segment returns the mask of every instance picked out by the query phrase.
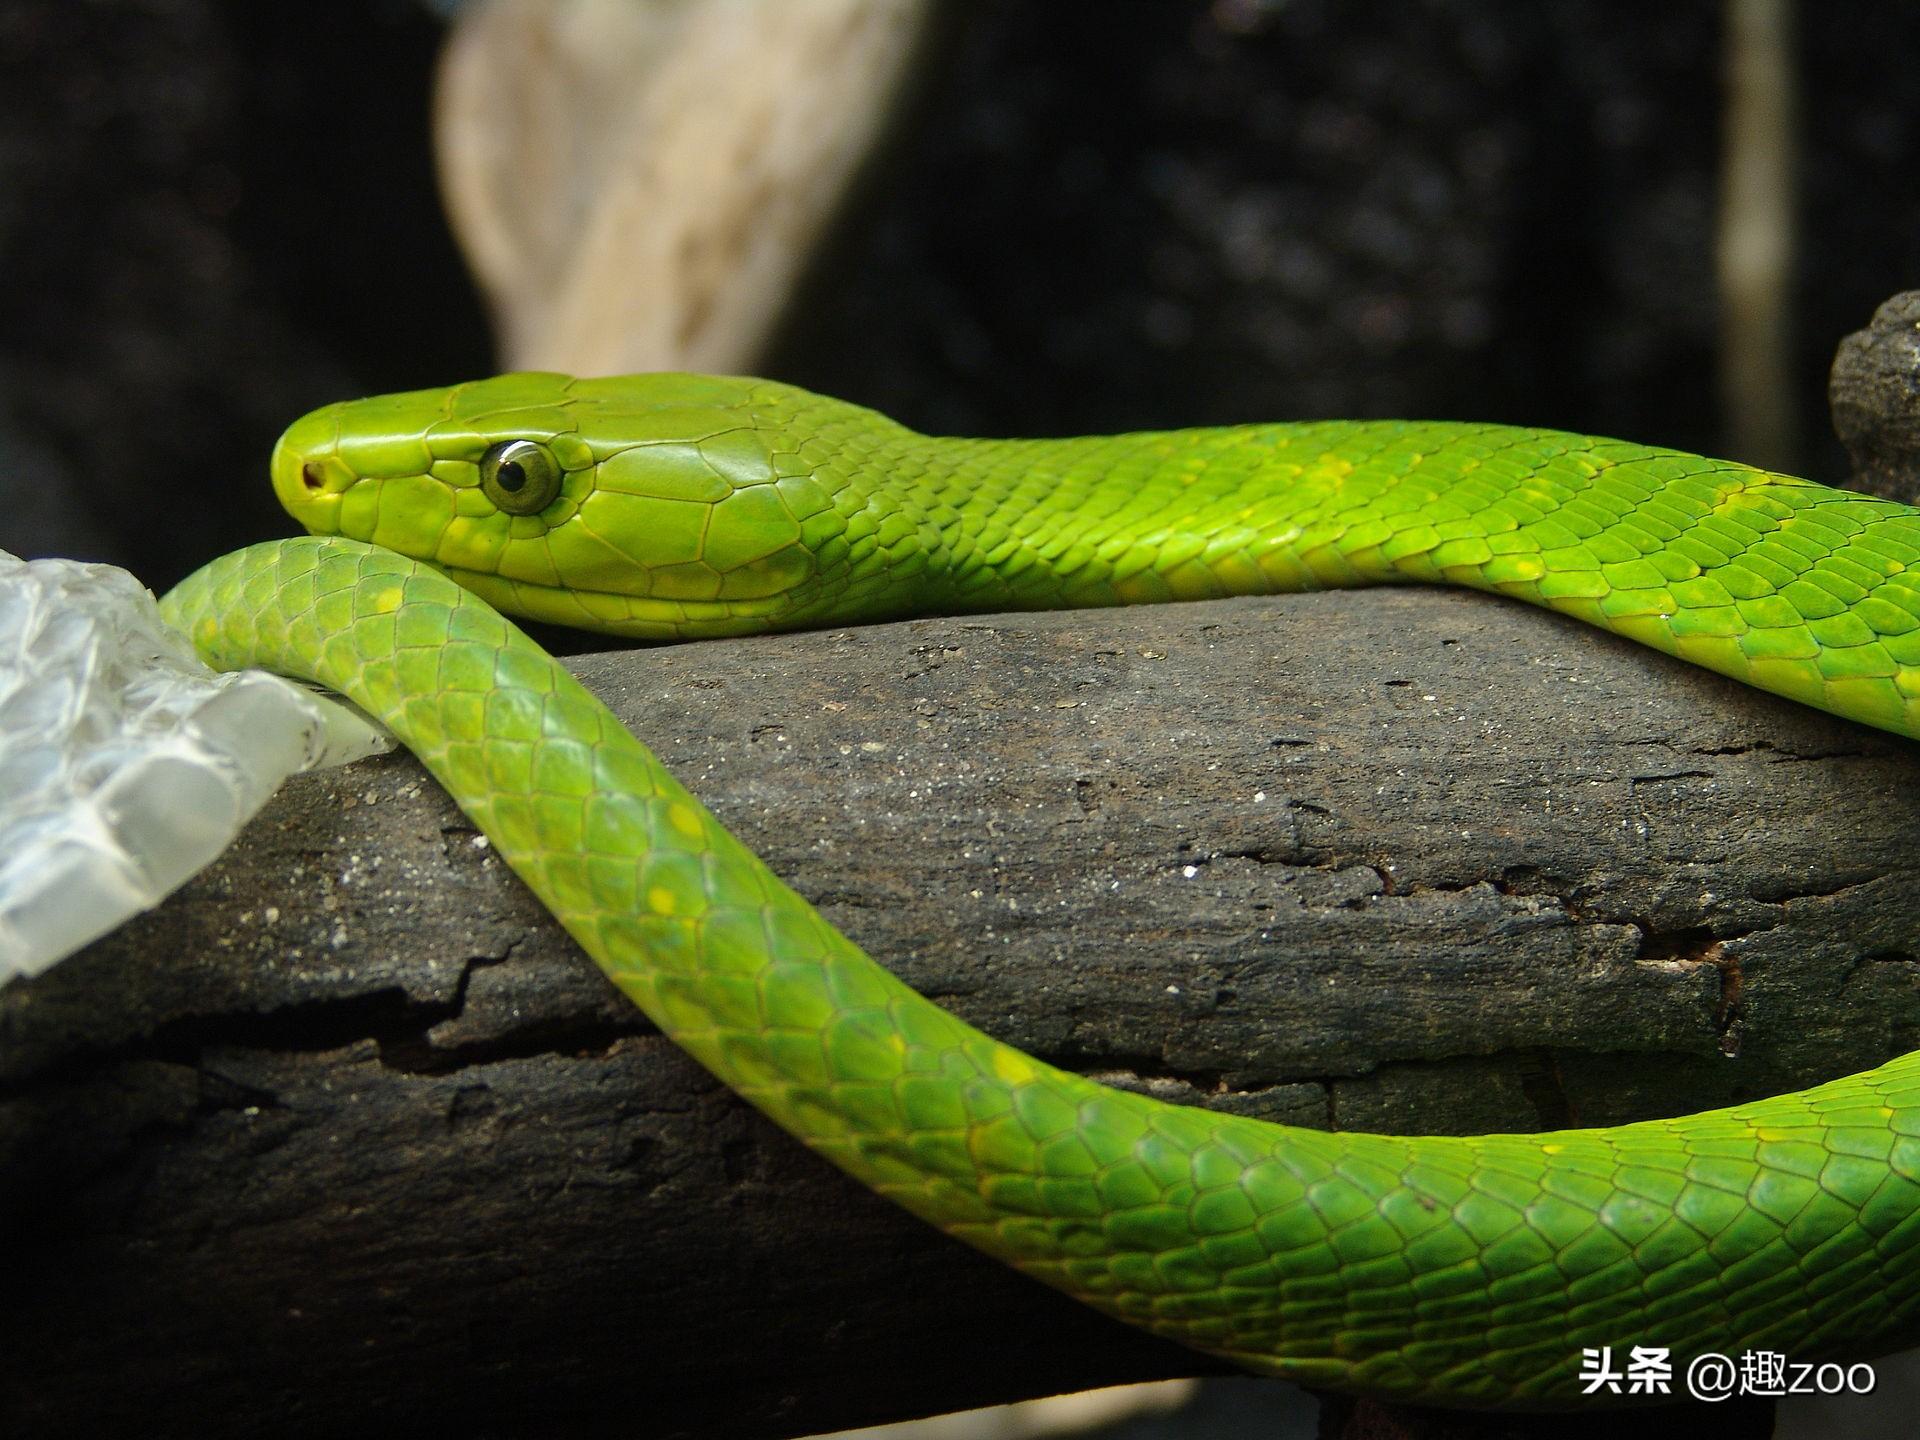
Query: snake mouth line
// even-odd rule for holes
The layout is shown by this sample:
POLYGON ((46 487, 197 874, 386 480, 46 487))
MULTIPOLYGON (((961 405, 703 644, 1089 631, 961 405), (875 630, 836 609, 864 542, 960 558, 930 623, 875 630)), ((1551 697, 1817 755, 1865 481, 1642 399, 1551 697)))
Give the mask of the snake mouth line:
POLYGON ((788 602, 785 596, 723 600, 675 599, 635 595, 626 592, 551 586, 428 561, 436 570, 503 611, 529 619, 577 628, 587 627, 632 638, 675 639, 769 630, 788 602))

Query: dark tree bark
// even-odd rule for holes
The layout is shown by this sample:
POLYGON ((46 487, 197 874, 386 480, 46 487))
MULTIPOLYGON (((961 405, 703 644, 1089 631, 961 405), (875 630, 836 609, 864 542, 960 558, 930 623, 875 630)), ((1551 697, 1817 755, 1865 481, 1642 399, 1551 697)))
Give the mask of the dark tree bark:
POLYGON ((1920 503, 1920 291, 1905 291, 1880 304, 1868 325, 1846 336, 1839 346, 1829 377, 1829 396, 1836 433, 1847 448, 1854 470, 1855 487, 1908 503, 1920 503))
MULTIPOLYGON (((580 673, 759 853, 884 963, 966 1018, 1039 1055, 1168 1098, 1324 1127, 1452 1131, 1610 1123, 1727 1103, 1864 1068, 1920 1044, 1920 895, 1909 877, 1920 790, 1915 746, 1739 687, 1557 618, 1463 594, 1390 591, 1088 613, 952 619, 579 659, 580 673)), ((1203 1359, 1129 1333, 936 1236, 807 1155, 679 1055, 606 984, 411 760, 400 755, 291 783, 226 858, 160 908, 0 1002, 0 1412, 16 1434, 566 1433, 603 1425, 658 1436, 789 1435, 1083 1386, 1212 1369, 1203 1359)))

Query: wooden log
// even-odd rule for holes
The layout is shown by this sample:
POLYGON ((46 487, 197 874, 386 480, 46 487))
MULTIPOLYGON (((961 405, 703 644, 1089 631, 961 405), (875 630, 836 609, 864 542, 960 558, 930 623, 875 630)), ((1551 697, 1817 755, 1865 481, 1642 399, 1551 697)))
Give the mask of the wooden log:
MULTIPOLYGON (((1455 1132, 1607 1123, 1708 1107, 1853 1072, 1920 1044, 1920 897, 1907 874, 1920 811, 1920 756, 1913 744, 1790 705, 1557 618, 1470 594, 1380 591, 1095 612, 948 619, 581 658, 571 664, 738 834, 875 956, 967 1019, 1036 1054, 1166 1098, 1313 1125, 1455 1132)), ((221 862, 158 909, 0 1001, 0 1414, 16 1434, 332 1435, 351 1429, 560 1434, 606 1424, 655 1436, 783 1436, 1217 1366, 1109 1323, 932 1233, 808 1155, 689 1063, 610 988, 411 759, 398 755, 293 782, 221 862)))

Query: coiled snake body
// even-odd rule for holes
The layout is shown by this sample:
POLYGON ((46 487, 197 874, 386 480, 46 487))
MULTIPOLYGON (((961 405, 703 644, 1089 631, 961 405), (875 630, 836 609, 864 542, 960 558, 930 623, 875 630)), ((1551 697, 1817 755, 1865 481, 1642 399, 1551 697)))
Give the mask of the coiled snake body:
POLYGON ((950 610, 1119 604, 1393 581, 1458 583, 1549 606, 1749 683, 1911 737, 1920 737, 1920 511, 1721 461, 1584 436, 1486 425, 1334 421, 1047 441, 934 440, 859 408, 771 382, 674 375, 585 380, 535 374, 328 407, 294 424, 273 457, 278 493, 314 537, 258 546, 215 561, 166 598, 166 613, 220 667, 262 665, 333 686, 395 729, 610 977, 675 1041, 805 1144, 931 1223, 1112 1315, 1267 1374, 1436 1404, 1577 1403, 1582 1349, 1661 1344, 1676 1356, 1766 1348, 1800 1359, 1887 1347, 1920 1310, 1920 1054, 1800 1093, 1685 1118, 1536 1135, 1428 1138, 1302 1130, 1114 1091, 999 1044, 917 995, 860 952, 727 833, 601 705, 492 608, 654 640, 950 610))

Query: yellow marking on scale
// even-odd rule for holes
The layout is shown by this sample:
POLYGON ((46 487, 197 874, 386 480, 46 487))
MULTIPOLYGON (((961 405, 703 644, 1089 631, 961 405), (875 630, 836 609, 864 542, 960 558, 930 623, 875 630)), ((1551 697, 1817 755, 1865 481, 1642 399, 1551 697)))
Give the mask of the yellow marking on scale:
POLYGON ((1028 1056, 1010 1047, 1001 1046, 994 1049, 991 1062, 993 1070, 1000 1079, 1012 1084, 1027 1083, 1039 1077, 1038 1065, 1028 1056))
POLYGON ((681 801, 675 801, 668 807, 667 816, 672 827, 688 838, 699 839, 705 836, 705 829, 700 816, 693 806, 681 801))

